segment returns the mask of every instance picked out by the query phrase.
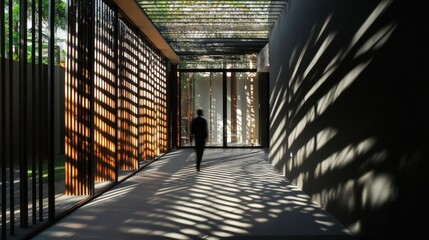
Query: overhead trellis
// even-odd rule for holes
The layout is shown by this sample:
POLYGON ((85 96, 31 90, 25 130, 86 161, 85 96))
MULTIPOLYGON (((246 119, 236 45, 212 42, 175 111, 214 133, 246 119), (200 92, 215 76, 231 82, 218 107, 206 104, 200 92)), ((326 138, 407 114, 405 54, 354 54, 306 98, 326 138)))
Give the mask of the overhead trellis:
POLYGON ((269 31, 282 12, 287 8, 289 1, 257 0, 197 0, 193 1, 189 0, 137 0, 138 3, 182 61, 219 61, 219 59, 227 59, 230 61, 252 61, 256 62, 256 54, 268 43, 269 31))

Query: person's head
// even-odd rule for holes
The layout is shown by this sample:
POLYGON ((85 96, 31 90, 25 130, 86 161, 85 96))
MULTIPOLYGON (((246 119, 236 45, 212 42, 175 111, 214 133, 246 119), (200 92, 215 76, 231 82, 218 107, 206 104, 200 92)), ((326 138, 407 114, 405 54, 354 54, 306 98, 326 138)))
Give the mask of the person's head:
POLYGON ((197 112, 198 117, 199 116, 203 116, 203 110, 202 109, 198 109, 197 112))

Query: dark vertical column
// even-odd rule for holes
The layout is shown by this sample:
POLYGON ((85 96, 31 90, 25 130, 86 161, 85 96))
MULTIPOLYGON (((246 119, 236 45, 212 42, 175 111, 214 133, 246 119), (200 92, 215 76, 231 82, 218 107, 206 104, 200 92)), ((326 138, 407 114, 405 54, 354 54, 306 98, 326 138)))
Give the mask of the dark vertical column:
POLYGON ((55 37, 54 33, 55 27, 55 0, 49 0, 48 9, 48 16, 49 21, 48 28, 49 28, 48 33, 49 38, 48 45, 48 71, 47 94, 47 121, 48 125, 47 132, 48 132, 47 139, 47 143, 48 149, 47 153, 48 167, 48 215, 49 221, 53 221, 55 217, 55 172, 54 143, 54 80, 54 65, 55 37))
POLYGON ((74 98, 72 102, 73 110, 71 114, 76 113, 76 118, 73 122, 72 135, 77 137, 71 139, 72 144, 74 151, 72 155, 70 164, 73 168, 71 169, 69 178, 71 183, 71 193, 77 195, 83 192, 81 182, 83 178, 81 173, 86 170, 85 168, 84 161, 85 151, 84 147, 85 143, 83 134, 82 133, 83 111, 81 107, 83 103, 82 98, 84 86, 82 82, 84 81, 83 72, 86 72, 85 68, 87 63, 84 57, 87 53, 85 47, 85 29, 82 23, 85 15, 85 6, 83 6, 83 0, 74 0, 74 4, 76 19, 75 28, 73 34, 74 38, 74 42, 73 44, 75 57, 73 60, 73 69, 70 69, 73 78, 71 87, 74 92, 74 98))
MULTIPOLYGON (((41 88, 43 80, 43 71, 42 56, 43 50, 42 52, 43 47, 42 38, 43 37, 42 32, 42 0, 38 0, 38 64, 38 80, 37 84, 35 88, 37 93, 37 97, 35 99, 35 104, 39 105, 36 115, 36 121, 39 126, 41 126, 42 120, 42 116, 41 112, 42 106, 40 106, 41 100, 41 88)), ((36 148, 36 155, 38 159, 38 169, 39 177, 38 175, 39 185, 39 221, 43 221, 44 212, 43 209, 43 197, 44 199, 43 192, 43 160, 40 148, 36 148)), ((41 132, 38 126, 35 133, 36 137, 40 138, 40 134, 41 132)), ((42 145, 36 144, 40 147, 42 145)))
POLYGON ((88 23, 89 28, 88 29, 88 61, 89 65, 88 68, 90 93, 89 94, 90 107, 88 115, 89 119, 89 130, 90 134, 89 139, 89 149, 88 172, 88 189, 90 195, 94 195, 95 191, 95 182, 94 178, 95 174, 95 170, 94 165, 95 165, 94 146, 94 131, 95 127, 94 120, 95 113, 94 104, 94 91, 95 87, 94 76, 94 59, 95 49, 94 44, 95 18, 95 1, 101 1, 99 0, 88 0, 88 9, 90 9, 88 23))
POLYGON ((168 79, 167 84, 167 94, 168 98, 167 107, 168 117, 167 119, 168 123, 167 125, 170 130, 167 135, 168 143, 168 147, 167 151, 178 147, 178 124, 179 104, 178 86, 177 71, 177 65, 172 65, 174 64, 169 63, 168 79))
POLYGON ((27 53, 27 0, 20 0, 20 10, 19 55, 19 152, 18 150, 20 181, 20 226, 24 228, 28 227, 28 178, 27 173, 28 163, 27 128, 27 53))
POLYGON ((36 98, 37 100, 36 87, 37 83, 36 67, 36 20, 36 1, 34 0, 31 3, 31 24, 32 22, 31 31, 31 44, 32 48, 31 51, 31 75, 32 81, 31 90, 32 94, 31 105, 31 123, 30 127, 31 135, 31 150, 32 184, 32 221, 35 225, 37 221, 37 181, 36 156, 35 152, 37 148, 36 144, 39 142, 35 133, 37 126, 37 122, 35 116, 37 111, 36 98))
POLYGON ((266 148, 270 147, 269 146, 269 95, 268 97, 269 89, 269 80, 268 73, 258 73, 259 85, 258 90, 259 88, 259 106, 260 104, 259 112, 259 116, 260 120, 259 123, 259 127, 261 143, 261 147, 266 148))
POLYGON ((230 84, 231 104, 231 142, 236 144, 237 140, 237 92, 237 73, 235 72, 231 72, 230 84))
MULTIPOLYGON (((15 178, 14 170, 15 150, 14 152, 15 142, 15 129, 18 128, 14 119, 15 114, 14 103, 14 74, 13 67, 14 63, 13 58, 13 41, 9 41, 9 67, 9 80, 9 130, 9 169, 9 192, 11 193, 15 192, 14 178, 15 178)), ((10 234, 14 236, 15 230, 15 194, 10 194, 9 204, 10 226, 10 234)), ((8 39, 13 39, 13 11, 10 9, 13 9, 13 1, 9 0, 8 8, 9 10, 9 20, 8 31, 9 29, 8 39)))
POLYGON ((118 104, 117 106, 118 110, 118 114, 117 118, 118 122, 117 126, 118 128, 118 161, 117 165, 118 169, 118 174, 120 170, 120 165, 122 164, 124 153, 124 145, 122 125, 123 125, 123 89, 123 77, 122 75, 124 71, 123 61, 124 59, 124 42, 125 29, 123 24, 121 24, 120 27, 120 36, 118 42, 119 42, 118 59, 118 78, 118 86, 117 84, 118 90, 117 89, 118 95, 118 104))
POLYGON ((74 1, 68 1, 67 14, 68 15, 67 22, 68 35, 67 36, 67 47, 66 70, 65 92, 66 92, 65 96, 67 96, 65 100, 65 165, 65 194, 71 194, 71 181, 69 175, 71 175, 71 170, 70 166, 72 161, 71 157, 73 153, 73 144, 72 140, 73 136, 73 127, 72 114, 73 106, 72 101, 74 97, 72 89, 72 82, 74 78, 72 76, 72 70, 74 67, 74 62, 75 52, 74 41, 75 37, 74 35, 75 31, 74 28, 76 20, 76 15, 74 7, 74 1))
POLYGON ((222 97, 223 107, 223 147, 227 147, 227 72, 225 71, 223 71, 223 85, 222 83, 223 89, 222 88, 223 93, 222 97))
POLYGON ((93 50, 90 52, 93 52, 93 63, 90 62, 93 67, 92 81, 91 79, 90 83, 91 87, 90 100, 90 116, 91 122, 90 129, 92 135, 91 140, 91 145, 90 149, 91 153, 90 161, 89 165, 91 166, 92 170, 89 174, 93 181, 102 178, 102 173, 97 173, 98 166, 102 164, 103 160, 102 150, 100 142, 96 139, 102 131, 100 127, 101 116, 102 112, 100 104, 99 94, 98 94, 101 88, 101 84, 102 80, 100 75, 101 56, 102 51, 100 41, 102 41, 101 34, 99 30, 103 21, 102 15, 104 10, 99 0, 94 0, 92 9, 91 14, 93 20, 92 22, 93 27, 89 27, 92 29, 92 33, 93 39, 89 38, 89 41, 92 42, 93 50), (95 152, 95 148, 98 148, 97 153, 95 152), (98 11, 94 11, 94 9, 98 9, 98 11))
POLYGON ((117 7, 115 7, 114 12, 114 34, 113 32, 114 40, 114 63, 115 67, 114 76, 114 91, 115 91, 114 95, 115 103, 115 118, 114 122, 115 130, 115 136, 114 140, 116 152, 113 154, 115 154, 114 163, 114 181, 118 183, 119 167, 118 169, 119 161, 118 162, 119 146, 118 136, 119 132, 118 130, 119 104, 119 92, 118 94, 119 88, 118 89, 119 81, 119 34, 120 28, 118 18, 118 11, 117 7))
POLYGON ((85 74, 88 62, 86 60, 87 52, 86 45, 87 41, 86 34, 87 27, 83 23, 86 19, 86 10, 87 8, 84 0, 76 0, 77 25, 74 33, 76 36, 75 43, 77 58, 74 63, 75 67, 74 85, 71 87, 76 88, 76 102, 73 103, 77 113, 77 118, 75 123, 75 129, 73 129, 78 137, 77 142, 73 142, 77 153, 73 159, 73 164, 77 167, 72 171, 75 171, 74 176, 69 176, 73 178, 73 184, 72 188, 74 194, 78 195, 83 193, 86 186, 86 174, 83 174, 87 171, 86 164, 86 136, 83 134, 85 125, 85 117, 83 107, 85 92, 85 80, 87 80, 85 74))
POLYGON ((7 220, 6 215, 6 210, 7 206, 6 203, 7 199, 6 195, 7 185, 6 170, 7 166, 6 161, 6 113, 6 82, 5 45, 5 0, 0 0, 0 65, 0 105, 0 150, 1 172, 1 235, 1 239, 6 239, 6 224, 7 220))

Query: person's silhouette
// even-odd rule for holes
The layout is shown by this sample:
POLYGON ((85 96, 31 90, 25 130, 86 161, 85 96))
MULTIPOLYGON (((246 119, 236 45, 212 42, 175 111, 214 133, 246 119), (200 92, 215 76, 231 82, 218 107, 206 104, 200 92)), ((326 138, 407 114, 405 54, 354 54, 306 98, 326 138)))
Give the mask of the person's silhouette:
POLYGON ((191 134, 193 135, 195 143, 196 156, 196 167, 197 171, 199 171, 202 158, 205 146, 206 140, 208 136, 208 132, 207 121, 202 117, 203 115, 203 110, 198 108, 197 113, 197 117, 192 120, 191 125, 191 134))

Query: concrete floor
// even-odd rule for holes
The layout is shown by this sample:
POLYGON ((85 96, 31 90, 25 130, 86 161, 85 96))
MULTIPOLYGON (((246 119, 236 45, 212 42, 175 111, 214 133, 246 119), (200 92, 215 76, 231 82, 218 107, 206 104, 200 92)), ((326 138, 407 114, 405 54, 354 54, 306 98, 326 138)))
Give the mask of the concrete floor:
POLYGON ((193 149, 182 149, 167 154, 111 190, 71 213, 32 238, 44 240, 51 239, 198 239, 354 239, 343 226, 299 189, 291 184, 267 162, 267 153, 260 149, 205 149, 201 171, 197 172, 195 168, 195 155, 193 149))

